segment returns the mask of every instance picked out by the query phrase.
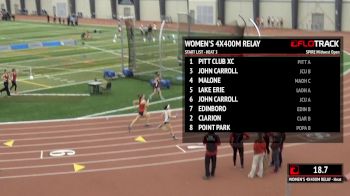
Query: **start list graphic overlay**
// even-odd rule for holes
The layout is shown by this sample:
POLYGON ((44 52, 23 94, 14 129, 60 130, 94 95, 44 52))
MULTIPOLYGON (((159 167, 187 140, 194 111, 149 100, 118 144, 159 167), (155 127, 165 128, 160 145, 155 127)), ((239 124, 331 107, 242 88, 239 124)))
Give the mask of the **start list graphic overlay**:
POLYGON ((187 133, 212 131, 219 132, 231 132, 235 131, 250 132, 340 132, 342 128, 341 119, 342 49, 342 38, 336 37, 253 38, 240 39, 230 38, 208 38, 192 37, 183 39, 183 46, 185 82, 185 122, 184 129, 187 133))

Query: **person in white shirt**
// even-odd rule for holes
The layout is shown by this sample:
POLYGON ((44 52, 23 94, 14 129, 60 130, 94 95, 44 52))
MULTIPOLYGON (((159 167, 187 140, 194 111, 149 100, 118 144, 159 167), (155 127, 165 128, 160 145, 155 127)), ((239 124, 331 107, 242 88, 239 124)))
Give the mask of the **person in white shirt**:
POLYGON ((170 106, 169 104, 164 107, 164 110, 166 110, 162 113, 163 121, 158 127, 164 130, 165 128, 165 130, 169 130, 171 134, 173 139, 175 140, 177 139, 174 133, 173 134, 173 130, 170 120, 171 122, 171 118, 176 118, 176 116, 172 116, 171 113, 170 106))

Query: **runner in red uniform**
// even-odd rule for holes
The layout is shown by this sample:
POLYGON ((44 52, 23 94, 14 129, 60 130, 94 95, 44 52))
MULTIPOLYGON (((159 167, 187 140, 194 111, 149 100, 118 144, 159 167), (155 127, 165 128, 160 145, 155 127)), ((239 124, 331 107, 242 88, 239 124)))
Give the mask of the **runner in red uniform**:
POLYGON ((143 94, 141 95, 139 95, 139 99, 138 100, 134 100, 133 103, 134 105, 138 105, 138 114, 133 121, 132 121, 128 127, 130 133, 131 130, 133 126, 140 118, 145 117, 146 119, 146 125, 144 126, 149 126, 149 115, 147 111, 149 102, 145 99, 145 95, 143 94))
POLYGON ((10 88, 11 91, 14 86, 15 88, 15 95, 17 92, 17 82, 16 84, 17 77, 17 73, 15 69, 12 69, 12 72, 11 79, 12 84, 10 88))

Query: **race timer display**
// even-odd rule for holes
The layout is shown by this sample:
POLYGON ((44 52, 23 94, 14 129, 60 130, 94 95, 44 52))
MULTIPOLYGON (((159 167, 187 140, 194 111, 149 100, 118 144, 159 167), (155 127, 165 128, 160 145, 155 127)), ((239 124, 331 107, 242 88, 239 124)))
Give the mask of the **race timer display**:
POLYGON ((291 163, 293 164, 288 164, 288 169, 287 178, 288 183, 340 183, 344 181, 343 172, 343 165, 341 164, 309 164, 291 163))
POLYGON ((183 39, 183 47, 185 82, 185 126, 185 132, 206 132, 210 131, 221 132, 243 131, 248 132, 340 132, 342 127, 341 122, 341 102, 342 70, 341 61, 342 51, 342 38, 336 37, 253 38, 238 39, 232 38, 210 38, 192 37, 183 39))

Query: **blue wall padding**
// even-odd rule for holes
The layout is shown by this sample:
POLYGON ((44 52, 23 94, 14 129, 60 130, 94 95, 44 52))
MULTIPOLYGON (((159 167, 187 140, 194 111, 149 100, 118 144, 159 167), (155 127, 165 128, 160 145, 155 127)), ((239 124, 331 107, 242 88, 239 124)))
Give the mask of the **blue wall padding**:
MULTIPOLYGON (((168 88, 168 90, 171 86, 171 81, 169 80, 162 79, 161 82, 160 87, 163 88, 168 88)), ((154 86, 154 81, 152 78, 149 82, 151 86, 154 86)))
POLYGON ((49 41, 47 42, 42 42, 43 47, 50 47, 61 46, 61 42, 59 41, 49 41))
POLYGON ((104 77, 107 78, 115 78, 116 76, 116 72, 112 70, 104 70, 104 77))
POLYGON ((11 49, 14 50, 19 50, 28 49, 29 48, 28 44, 24 43, 20 43, 22 44, 14 44, 10 45, 11 49))
POLYGON ((134 73, 133 75, 133 71, 128 68, 124 68, 123 71, 123 75, 126 77, 133 77, 134 73))

